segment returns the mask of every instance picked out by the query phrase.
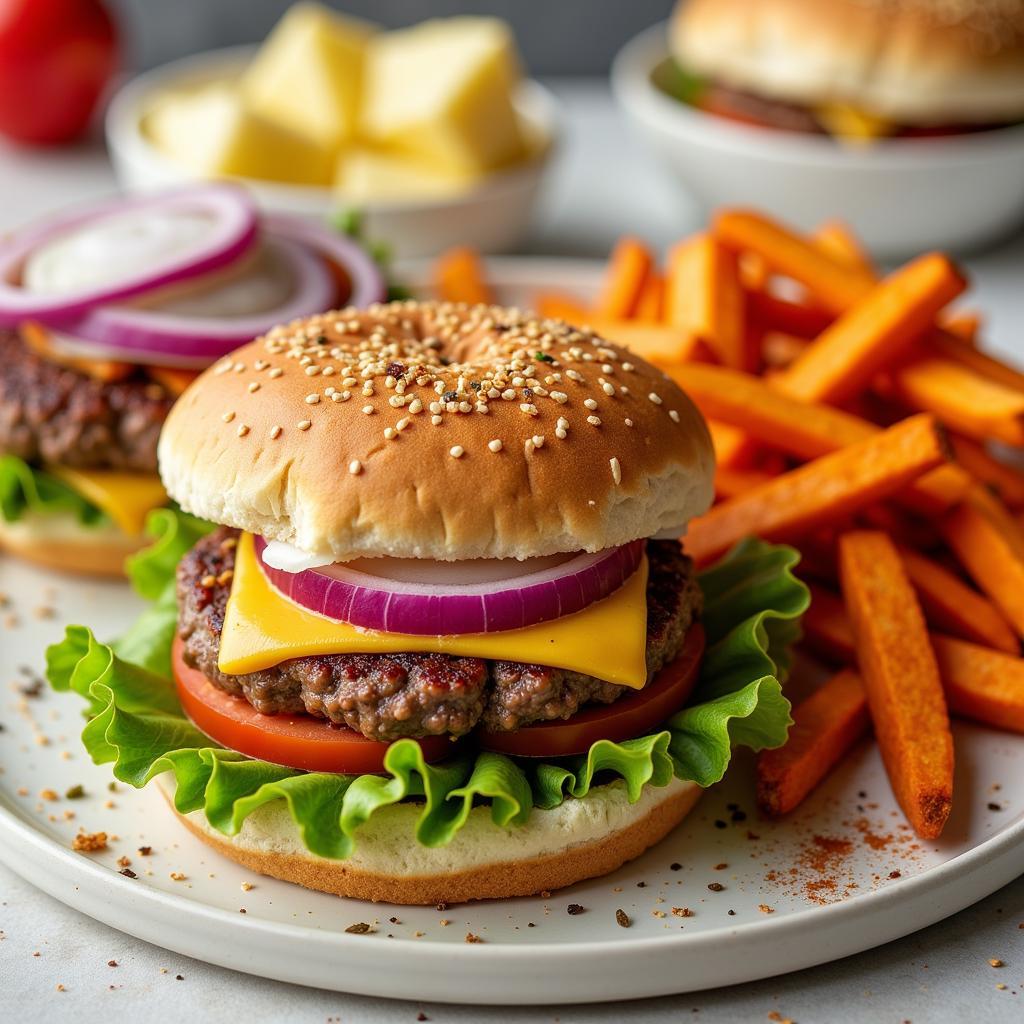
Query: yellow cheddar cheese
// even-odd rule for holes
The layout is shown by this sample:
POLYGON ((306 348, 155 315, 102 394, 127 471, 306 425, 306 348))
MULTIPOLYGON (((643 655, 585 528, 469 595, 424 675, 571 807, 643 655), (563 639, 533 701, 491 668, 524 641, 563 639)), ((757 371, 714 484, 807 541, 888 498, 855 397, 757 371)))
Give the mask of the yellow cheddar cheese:
POLYGON ((298 657, 335 654, 437 653, 540 664, 578 672, 638 689, 646 684, 646 586, 648 570, 647 561, 615 593, 577 613, 531 627, 500 632, 451 636, 415 636, 366 630, 320 616, 291 602, 271 586, 258 565, 252 536, 245 533, 238 544, 232 589, 225 613, 219 655, 219 670, 231 675, 255 672, 298 657))
POLYGON ((251 110, 288 129, 304 134, 326 150, 335 151, 352 138, 358 125, 365 51, 376 26, 364 21, 340 15, 319 4, 301 3, 290 7, 259 50, 242 77, 240 85, 243 96, 251 110))
POLYGON ((815 114, 820 122, 830 134, 841 140, 854 143, 869 143, 892 134, 895 127, 891 122, 854 107, 843 104, 829 104, 816 107, 815 114))
POLYGON ((307 184, 328 184, 332 178, 333 154, 307 136, 274 122, 248 108, 238 90, 228 83, 214 83, 190 92, 170 94, 156 102, 146 118, 145 129, 158 148, 177 163, 197 177, 208 178, 234 176, 307 184))
POLYGON ((429 20, 409 29, 379 34, 371 40, 367 53, 362 129, 366 138, 376 145, 412 156, 442 173, 483 173, 524 157, 524 142, 511 95, 520 76, 513 38, 508 26, 499 20, 479 16, 429 20))
POLYGON ((92 504, 102 511, 128 536, 137 536, 143 532, 146 518, 150 511, 166 504, 168 498, 158 475, 107 470, 87 470, 58 465, 46 466, 48 473, 61 480, 92 504))

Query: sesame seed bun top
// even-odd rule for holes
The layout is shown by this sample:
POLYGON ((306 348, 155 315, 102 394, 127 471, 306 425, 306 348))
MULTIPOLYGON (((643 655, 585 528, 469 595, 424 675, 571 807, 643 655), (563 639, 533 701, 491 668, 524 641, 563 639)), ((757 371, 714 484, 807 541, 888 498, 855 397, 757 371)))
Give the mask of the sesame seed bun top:
POLYGON ((188 512, 341 560, 380 555, 447 560, 533 556, 610 547, 679 527, 708 508, 712 497, 713 455, 706 425, 690 400, 662 371, 586 330, 499 307, 405 302, 323 314, 275 329, 206 370, 176 404, 166 423, 159 446, 160 471, 169 494, 188 512))
POLYGON ((689 71, 712 78, 722 84, 772 99, 809 105, 845 103, 903 125, 986 124, 1024 119, 1024 0, 679 0, 670 22, 669 43, 674 57, 689 71))

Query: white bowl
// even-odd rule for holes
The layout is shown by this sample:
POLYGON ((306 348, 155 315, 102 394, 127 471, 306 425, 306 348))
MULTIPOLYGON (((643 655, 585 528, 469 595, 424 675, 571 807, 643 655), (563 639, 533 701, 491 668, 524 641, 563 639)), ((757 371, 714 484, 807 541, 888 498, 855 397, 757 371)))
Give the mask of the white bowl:
POLYGON ((825 219, 840 217, 849 222, 872 251, 881 256, 901 256, 927 249, 970 249, 1005 235, 1024 218, 1024 125, 932 139, 891 139, 860 147, 844 145, 826 137, 747 126, 695 109, 662 92, 652 81, 652 72, 669 57, 664 23, 642 32, 619 52, 612 67, 612 88, 622 109, 691 194, 709 207, 738 204, 758 207, 798 226, 809 229, 825 219))
MULTIPOLYGON (((321 218, 348 207, 356 207, 363 213, 367 238, 387 243, 397 257, 429 256, 459 243, 475 246, 485 252, 499 252, 514 247, 526 232, 544 171, 554 148, 558 130, 558 103, 548 90, 533 80, 522 83, 515 103, 526 128, 536 140, 536 155, 518 166, 492 174, 468 191, 449 197, 398 202, 348 203, 330 187, 291 185, 245 178, 233 179, 247 186, 264 209, 321 218)), ((108 109, 105 125, 108 148, 119 184, 128 191, 145 192, 183 184, 195 177, 160 151, 142 131, 142 119, 156 95, 171 88, 192 87, 239 74, 255 51, 255 47, 243 46, 211 51, 178 60, 136 77, 118 91, 108 109)))

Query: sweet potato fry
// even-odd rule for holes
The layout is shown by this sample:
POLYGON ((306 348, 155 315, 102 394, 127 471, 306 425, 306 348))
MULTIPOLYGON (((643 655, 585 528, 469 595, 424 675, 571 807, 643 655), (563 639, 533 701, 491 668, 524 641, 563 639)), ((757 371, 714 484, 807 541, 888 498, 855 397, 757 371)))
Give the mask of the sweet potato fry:
POLYGON ((987 355, 947 330, 936 330, 929 337, 929 344, 935 354, 965 367, 982 377, 1011 390, 1024 393, 1024 372, 1004 361, 987 355))
POLYGON ((793 723, 785 746, 760 752, 757 759, 757 802, 763 813, 770 817, 777 817, 790 812, 812 791, 870 726, 864 683, 856 672, 844 668, 793 710, 793 723))
POLYGON ((826 310, 834 314, 841 313, 852 305, 874 285, 872 276, 854 272, 843 262, 821 252, 814 242, 783 227, 770 219, 752 211, 731 209, 718 212, 713 222, 713 234, 726 245, 740 252, 751 252, 760 256, 771 271, 790 277, 802 284, 826 310))
MULTIPOLYGON (((707 421, 718 466, 730 469, 747 469, 751 467, 757 455, 757 446, 747 434, 733 426, 723 423, 712 418, 707 421)), ((670 374, 676 376, 677 368, 670 368, 670 374)))
POLYGON ((814 242, 821 251, 850 267, 853 271, 866 275, 877 276, 870 258, 848 225, 841 221, 833 220, 821 224, 813 233, 814 242))
POLYGON ((1020 654, 1020 643, 1002 614, 993 603, 962 582, 957 576, 938 563, 907 547, 899 547, 899 553, 908 577, 914 588, 929 623, 933 628, 973 642, 1012 654, 1020 654))
POLYGON ((885 767, 898 802, 917 835, 930 840, 940 836, 951 809, 953 780, 953 745, 943 688, 921 610, 894 545, 884 534, 872 531, 853 531, 840 537, 839 550, 842 589, 855 640, 858 664, 865 684, 870 712, 885 767))
POLYGON ((715 495, 720 500, 725 500, 764 484, 772 479, 774 474, 758 469, 737 470, 719 466, 716 470, 714 482, 715 495))
POLYGON ((595 315, 616 319, 629 319, 635 315, 646 281, 654 262, 649 248, 641 241, 632 237, 623 237, 616 244, 609 259, 605 278, 594 306, 595 315))
POLYGON ((716 354, 720 361, 730 366, 751 371, 755 369, 758 352, 749 342, 744 320, 744 294, 740 286, 736 256, 708 235, 697 235, 678 244, 669 253, 666 279, 665 314, 668 323, 696 336, 716 354))
POLYGON ((795 302, 763 289, 746 289, 746 305, 748 314, 752 322, 764 330, 777 330, 808 339, 814 338, 830 325, 834 317, 819 307, 802 302, 795 302))
POLYGON ((1024 528, 993 498, 980 490, 976 490, 941 521, 940 528, 947 543, 979 588, 990 597, 1019 636, 1024 636, 1024 528))
POLYGON ((722 554, 747 535, 759 535, 771 540, 791 538, 847 516, 864 506, 899 491, 917 477, 943 462, 947 453, 940 428, 932 417, 915 415, 866 440, 817 459, 719 505, 691 523, 686 543, 689 553, 702 562, 722 554))
POLYGON ((1024 473, 1000 461, 988 453, 980 443, 957 435, 950 435, 950 442, 957 462, 975 478, 994 490, 998 497, 1011 509, 1018 510, 1024 508, 1024 473))
POLYGON ((555 292, 545 292, 534 295, 533 306, 538 315, 544 318, 559 320, 578 326, 588 323, 592 317, 592 313, 581 300, 574 296, 555 292))
POLYGON ((636 307, 634 317, 638 320, 653 323, 660 323, 663 318, 664 310, 665 282, 663 277, 653 269, 649 273, 642 288, 636 307))
POLYGON ((838 403, 853 396, 867 384, 876 373, 901 357, 929 328, 937 313, 965 288, 965 279, 947 258, 940 254, 930 254, 914 260, 880 282, 834 322, 786 369, 773 379, 773 384, 792 396, 808 401, 838 403))
MULTIPOLYGON (((1024 659, 933 631, 930 638, 950 712, 958 716, 971 718, 1000 729, 1024 733, 1024 659)), ((802 620, 805 644, 815 653, 835 664, 854 664, 856 655, 851 627, 841 598, 812 584, 812 603, 802 620)))
POLYGON ((811 594, 811 604, 801 620, 804 644, 827 661, 840 664, 854 664, 856 660, 856 648, 845 605, 841 597, 815 583, 807 583, 811 594))
POLYGON ((961 363, 938 357, 925 357, 909 363, 893 371, 892 378, 896 393, 901 400, 914 409, 933 413, 952 429, 980 441, 996 439, 1015 446, 1024 446, 1024 391, 1017 391, 980 375, 961 363))
POLYGON ((983 317, 979 312, 966 310, 944 315, 939 320, 940 328, 949 333, 962 343, 972 347, 975 343, 983 325, 983 317))
POLYGON ((434 269, 434 283, 439 296, 444 301, 472 304, 488 304, 494 301, 490 287, 487 283, 484 268, 479 252, 471 247, 456 247, 445 252, 437 259, 434 269))
POLYGON ((1000 729, 1024 733, 1024 660, 952 637, 932 634, 932 643, 950 710, 957 715, 977 720, 1000 729))
POLYGON ((606 319, 595 314, 580 322, 591 327, 604 338, 627 348, 646 360, 664 366, 688 362, 696 356, 700 347, 700 339, 683 329, 663 324, 642 322, 637 320, 606 319))
MULTIPOLYGON (((828 406, 804 403, 780 393, 762 379, 709 365, 690 364, 684 367, 669 367, 669 373, 691 396, 707 417, 741 430, 760 443, 801 459, 812 459, 877 435, 881 428, 849 413, 828 406)), ((963 471, 950 464, 928 474, 908 488, 907 500, 910 507, 930 513, 945 511, 964 496, 970 483, 963 471)))
POLYGON ((768 370, 777 370, 786 368, 802 354, 808 343, 807 339, 779 331, 767 331, 762 334, 761 341, 761 360, 768 370))
POLYGON ((761 257, 754 253, 747 252, 740 255, 739 262, 739 270, 741 283, 745 289, 759 289, 767 287, 770 278, 770 272, 765 262, 761 257))

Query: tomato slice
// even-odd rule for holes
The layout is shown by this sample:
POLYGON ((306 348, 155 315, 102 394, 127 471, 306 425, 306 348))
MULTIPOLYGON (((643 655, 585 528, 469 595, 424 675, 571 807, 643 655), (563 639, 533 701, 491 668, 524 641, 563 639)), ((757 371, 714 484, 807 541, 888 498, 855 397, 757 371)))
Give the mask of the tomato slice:
POLYGON ((684 705, 696 683, 705 646, 705 633, 700 623, 689 629, 680 653, 674 661, 661 669, 652 682, 636 694, 622 698, 612 704, 593 707, 575 714, 570 719, 534 724, 513 732, 495 732, 479 730, 476 734, 483 749, 521 757, 558 757, 585 753, 595 741, 602 739, 620 741, 644 735, 659 726, 684 705))
MULTIPOLYGON (((184 642, 176 636, 172 650, 172 666, 179 698, 185 713, 200 730, 222 746, 273 763, 302 770, 352 774, 384 772, 384 758, 390 743, 371 740, 346 727, 336 727, 313 715, 262 715, 244 699, 227 694, 215 687, 202 672, 186 665, 183 659, 184 642)), ((452 753, 453 743, 446 735, 417 739, 427 762, 440 761, 452 753)))

